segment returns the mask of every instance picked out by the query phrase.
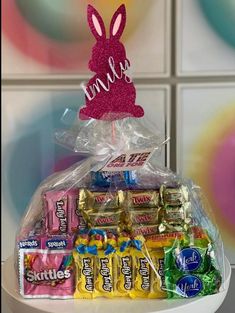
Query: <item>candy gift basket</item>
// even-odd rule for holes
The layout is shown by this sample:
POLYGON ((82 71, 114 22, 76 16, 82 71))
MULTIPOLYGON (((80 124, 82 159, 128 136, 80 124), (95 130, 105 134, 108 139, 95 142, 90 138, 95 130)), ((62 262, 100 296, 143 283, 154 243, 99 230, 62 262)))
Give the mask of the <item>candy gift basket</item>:
POLYGON ((145 117, 142 106, 135 103, 136 91, 130 75, 130 63, 126 56, 126 51, 120 40, 126 21, 125 5, 120 6, 111 19, 109 36, 106 32, 102 17, 90 4, 87 11, 89 25, 96 42, 93 48, 89 67, 94 74, 87 84, 82 86, 86 96, 86 102, 79 112, 77 121, 71 128, 55 131, 55 142, 85 156, 82 160, 66 170, 54 174, 41 183, 30 202, 22 221, 16 237, 15 266, 20 296, 24 298, 75 299, 94 299, 100 297, 112 298, 147 299, 183 299, 212 295, 223 291, 224 273, 224 259, 223 244, 202 190, 191 181, 183 178, 166 168, 161 167, 158 162, 160 153, 169 139, 151 130, 150 124, 145 117))

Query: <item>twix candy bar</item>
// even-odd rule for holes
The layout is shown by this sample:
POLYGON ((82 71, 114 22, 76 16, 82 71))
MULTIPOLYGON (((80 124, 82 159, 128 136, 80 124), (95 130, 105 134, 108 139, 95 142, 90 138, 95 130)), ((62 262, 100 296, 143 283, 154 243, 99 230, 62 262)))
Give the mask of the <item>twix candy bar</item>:
POLYGON ((157 207, 159 203, 159 195, 158 191, 154 190, 135 190, 133 191, 128 191, 127 194, 127 204, 128 208, 148 208, 157 207))
POLYGON ((79 207, 83 210, 89 212, 93 212, 102 209, 106 210, 107 209, 117 209, 119 206, 119 193, 123 192, 122 191, 114 192, 109 192, 91 191, 87 189, 81 189, 80 192, 79 207))

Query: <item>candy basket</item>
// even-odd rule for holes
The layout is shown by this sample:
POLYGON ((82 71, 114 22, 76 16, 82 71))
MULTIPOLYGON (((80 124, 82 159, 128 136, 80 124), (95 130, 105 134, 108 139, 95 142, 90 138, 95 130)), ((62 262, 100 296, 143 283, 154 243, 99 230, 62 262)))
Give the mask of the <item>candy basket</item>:
POLYGON ((191 312, 212 313, 216 312, 223 302, 228 291, 231 275, 231 267, 227 259, 225 257, 225 274, 224 291, 215 295, 199 298, 195 298, 191 300, 142 300, 134 301, 126 299, 116 300, 98 299, 94 301, 72 300, 56 300, 52 301, 47 299, 39 300, 25 300, 19 295, 16 288, 17 284, 16 277, 12 275, 14 268, 13 262, 13 257, 10 257, 5 263, 3 267, 3 277, 2 281, 3 297, 13 313, 61 313, 68 312, 73 313, 77 312, 98 313, 102 313, 117 312, 128 313, 133 311, 137 313, 153 313, 157 312, 168 313, 184 313, 191 312))
POLYGON ((144 117, 144 109, 135 103, 136 91, 130 75, 130 63, 126 56, 126 51, 120 40, 126 21, 125 5, 120 6, 113 16, 110 25, 110 37, 106 38, 106 31, 102 18, 90 4, 87 9, 89 26, 96 40, 88 67, 96 73, 83 88, 86 98, 85 106, 80 109, 78 118, 69 129, 55 131, 55 139, 57 143, 85 157, 67 170, 53 174, 40 184, 30 202, 17 232, 14 259, 9 259, 4 266, 4 290, 10 306, 15 310, 25 312, 30 308, 36 312, 84 311, 91 312, 107 312, 113 305, 113 310, 128 312, 132 310, 139 312, 183 312, 187 309, 196 308, 209 313, 207 303, 213 313, 222 302, 227 292, 231 273, 229 264, 224 257, 222 241, 205 196, 199 186, 166 168, 161 167, 158 162, 159 154, 169 138, 165 138, 159 133, 153 132, 150 124, 144 117), (14 263, 17 279, 9 281, 9 274, 13 268, 14 263))

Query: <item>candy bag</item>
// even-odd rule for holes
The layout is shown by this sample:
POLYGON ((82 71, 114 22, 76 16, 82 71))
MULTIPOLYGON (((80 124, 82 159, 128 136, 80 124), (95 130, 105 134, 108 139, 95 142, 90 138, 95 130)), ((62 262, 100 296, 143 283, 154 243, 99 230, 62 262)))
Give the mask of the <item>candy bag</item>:
POLYGON ((206 204, 205 198, 199 186, 164 167, 159 165, 159 159, 169 139, 156 130, 144 114, 144 108, 136 102, 136 91, 130 75, 130 62, 127 58, 125 48, 120 39, 125 27, 126 19, 125 5, 120 6, 111 19, 109 36, 107 40, 105 26, 101 16, 90 4, 87 9, 88 23, 96 41, 89 64, 91 71, 95 72, 87 84, 81 86, 85 94, 85 103, 78 113, 75 121, 68 128, 56 130, 54 136, 56 142, 80 156, 80 161, 63 171, 55 173, 42 182, 34 194, 22 219, 16 238, 15 261, 17 275, 20 283, 19 290, 23 297, 65 298, 70 297, 88 299, 103 297, 109 298, 122 297, 154 299, 169 298, 188 298, 213 294, 223 290, 224 272, 224 259, 223 244, 212 215, 206 204))

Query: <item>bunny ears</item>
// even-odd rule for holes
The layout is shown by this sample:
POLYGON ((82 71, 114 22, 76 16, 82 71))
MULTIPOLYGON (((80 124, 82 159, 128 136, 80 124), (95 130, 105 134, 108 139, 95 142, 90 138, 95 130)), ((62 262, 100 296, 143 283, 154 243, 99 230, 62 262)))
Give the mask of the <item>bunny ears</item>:
MULTIPOLYGON (((106 39, 106 35, 105 26, 102 18, 95 8, 93 6, 89 5, 88 6, 87 11, 87 15, 88 23, 93 34, 97 41, 102 39, 106 39)), ((119 40, 122 34, 125 27, 126 21, 126 11, 125 6, 126 5, 122 4, 113 15, 110 25, 110 38, 114 38, 118 40, 119 40)))

